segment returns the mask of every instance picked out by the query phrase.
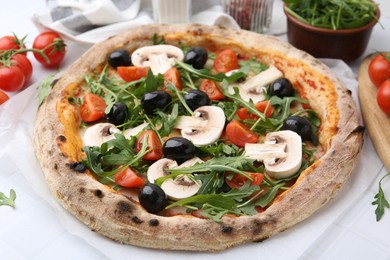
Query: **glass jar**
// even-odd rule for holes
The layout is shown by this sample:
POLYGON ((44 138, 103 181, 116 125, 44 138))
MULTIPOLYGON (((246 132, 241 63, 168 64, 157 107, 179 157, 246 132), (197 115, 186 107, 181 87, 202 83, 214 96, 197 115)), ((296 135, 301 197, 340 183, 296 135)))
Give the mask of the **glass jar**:
POLYGON ((272 11, 274 0, 223 0, 224 11, 228 14, 233 17, 242 29, 248 30, 260 33, 264 33, 269 29, 271 22, 272 15, 272 11))
POLYGON ((181 23, 190 23, 191 7, 191 0, 152 0, 154 17, 156 23, 170 24, 181 23))

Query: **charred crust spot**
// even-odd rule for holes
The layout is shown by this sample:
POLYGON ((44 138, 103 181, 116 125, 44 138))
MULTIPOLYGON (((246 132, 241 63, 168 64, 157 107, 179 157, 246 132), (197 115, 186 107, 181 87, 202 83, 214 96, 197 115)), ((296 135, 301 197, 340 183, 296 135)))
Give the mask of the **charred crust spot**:
POLYGON ((58 168, 58 166, 56 162, 54 165, 54 169, 57 170, 58 168))
POLYGON ((117 205, 118 210, 121 212, 130 212, 128 213, 132 212, 132 206, 128 203, 124 201, 119 201, 117 205))
POLYGON ((96 222, 96 221, 95 217, 91 216, 90 219, 91 222, 96 222))
POLYGON ((233 228, 229 226, 223 226, 222 228, 222 232, 225 233, 231 233, 233 230, 233 228))
POLYGON ((95 190, 94 191, 94 195, 99 198, 103 198, 104 196, 104 194, 101 190, 97 189, 95 190))
POLYGON ((80 187, 79 190, 80 193, 85 193, 85 188, 84 187, 80 187))
POLYGON ((365 130, 365 126, 360 125, 356 127, 351 133, 352 134, 359 133, 363 133, 365 130))
POLYGON ((263 224, 264 223, 260 221, 255 219, 253 222, 253 231, 252 229, 253 234, 257 234, 261 232, 262 230, 263 224))
POLYGON ((133 222, 137 224, 140 224, 144 222, 136 216, 133 216, 132 219, 133 222))
POLYGON ((149 225, 152 226, 158 226, 159 225, 159 221, 156 219, 152 219, 149 221, 149 225))
POLYGON ((262 242, 268 239, 270 237, 264 237, 266 238, 261 238, 257 240, 252 241, 256 243, 262 242))
POLYGON ((66 142, 67 139, 66 138, 64 135, 59 135, 57 138, 58 141, 61 142, 66 142))
POLYGON ((348 89, 347 88, 347 93, 350 95, 352 95, 352 91, 348 89))

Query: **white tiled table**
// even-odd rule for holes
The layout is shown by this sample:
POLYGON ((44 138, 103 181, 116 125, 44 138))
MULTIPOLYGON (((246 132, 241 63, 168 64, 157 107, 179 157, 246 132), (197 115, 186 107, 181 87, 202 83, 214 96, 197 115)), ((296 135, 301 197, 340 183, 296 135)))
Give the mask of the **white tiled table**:
MULTIPOLYGON (((91 246, 87 242, 65 230, 52 207, 35 192, 7 155, 7 151, 2 150, 0 138, 0 191, 7 193, 12 187, 17 193, 16 208, 0 207, 0 259, 92 259, 109 259, 105 255, 91 246)), ((341 216, 332 226, 328 227, 326 232, 313 242, 312 246, 305 251, 301 258, 306 260, 311 259, 390 259, 390 239, 389 230, 380 230, 378 226, 365 227, 367 222, 372 221, 373 215, 372 209, 365 210, 372 200, 377 187, 378 178, 368 190, 362 191, 361 195, 341 216)), ((8 2, 0 8, 0 36, 14 32, 21 36, 28 34, 28 40, 30 44, 38 33, 28 18, 34 13, 45 10, 45 1, 13 0, 8 2)), ((379 26, 374 27, 373 34, 365 55, 376 50, 389 50, 390 36, 390 0, 381 0, 382 19, 383 29, 379 26)), ((69 50, 62 67, 65 68, 85 51, 87 47, 81 47, 74 44, 69 44, 69 50)), ((32 59, 34 70, 32 83, 36 82, 54 72, 44 69, 32 59)), ((349 65, 356 74, 361 59, 349 65)), ((280 0, 276 0, 275 14, 280 16, 280 0)), ((272 253, 265 256, 252 256, 247 258, 261 258, 272 259, 272 253)), ((384 188, 390 197, 390 182, 386 182, 384 188)), ((390 211, 387 212, 383 221, 390 223, 390 211)), ((387 171, 383 168, 377 176, 383 176, 387 171)), ((129 256, 129 258, 137 258, 143 256, 129 256)), ((160 254, 163 259, 165 254, 160 254)), ((285 39, 285 35, 280 36, 285 39)))

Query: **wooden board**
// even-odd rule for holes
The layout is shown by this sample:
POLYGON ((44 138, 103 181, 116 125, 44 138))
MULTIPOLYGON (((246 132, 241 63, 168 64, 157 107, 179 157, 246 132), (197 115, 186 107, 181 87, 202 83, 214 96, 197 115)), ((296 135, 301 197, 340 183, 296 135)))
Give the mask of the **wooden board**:
POLYGON ((359 97, 361 108, 368 133, 374 145, 379 156, 387 169, 390 171, 390 117, 385 114, 379 107, 376 100, 376 96, 378 88, 374 86, 369 77, 368 72, 368 67, 370 62, 377 54, 372 54, 365 58, 360 66, 359 71, 359 97))

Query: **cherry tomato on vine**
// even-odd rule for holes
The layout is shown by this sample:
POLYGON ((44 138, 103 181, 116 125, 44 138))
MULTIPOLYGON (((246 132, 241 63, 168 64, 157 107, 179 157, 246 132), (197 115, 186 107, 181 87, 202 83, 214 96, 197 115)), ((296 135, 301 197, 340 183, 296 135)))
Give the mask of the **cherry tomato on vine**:
MULTIPOLYGON (((25 47, 22 42, 18 41, 18 40, 15 36, 11 36, 7 35, 9 36, 4 36, 0 38, 0 50, 16 50, 20 49, 20 45, 22 45, 24 47, 25 47)), ((23 53, 21 54, 26 55, 26 53, 23 53)))
POLYGON ((15 65, 7 66, 0 65, 0 89, 4 90, 5 91, 16 91, 20 90, 23 86, 25 81, 25 77, 23 72, 21 68, 15 65))
POLYGON ((144 67, 128 66, 119 66, 118 68, 117 66, 117 71, 121 78, 127 82, 130 82, 138 80, 147 76, 147 75, 149 68, 144 67))
POLYGON ((158 160, 163 156, 162 145, 162 144, 159 138, 156 133, 152 130, 147 130, 143 132, 142 132, 140 136, 136 139, 135 149, 137 153, 141 150, 143 144, 142 141, 143 140, 145 135, 148 135, 147 140, 147 149, 150 149, 150 152, 146 153, 142 158, 146 160, 154 161, 158 160))
POLYGON ((176 67, 172 67, 167 71, 165 72, 164 77, 165 81, 164 82, 164 89, 166 89, 167 88, 169 83, 172 83, 178 90, 182 90, 183 87, 182 86, 178 69, 176 67))
POLYGON ((370 79, 375 86, 378 87, 382 84, 385 80, 390 78, 390 53, 381 53, 383 54, 378 54, 370 63, 368 68, 368 72, 370 79))
MULTIPOLYGON (((239 188, 243 186, 249 179, 244 176, 240 174, 235 173, 231 179, 227 177, 226 176, 225 181, 230 188, 239 188)), ((247 173, 252 179, 251 184, 249 185, 254 185, 259 186, 261 183, 264 177, 264 174, 251 172, 244 172, 247 173)))
POLYGON ((12 64, 13 64, 17 66, 22 69, 23 73, 25 77, 25 83, 28 83, 30 80, 32 75, 33 69, 32 65, 30 61, 25 55, 20 54, 16 54, 12 56, 11 60, 12 64))
POLYGON ((107 105, 104 100, 104 99, 97 95, 92 93, 89 93, 83 96, 83 103, 80 107, 80 116, 83 122, 93 122, 101 118, 105 115, 105 110, 107 106, 107 105))
POLYGON ((238 60, 237 56, 233 51, 229 49, 222 50, 215 58, 213 67, 216 72, 220 72, 224 73, 228 72, 232 70, 238 69, 238 60))
POLYGON ((9 98, 9 96, 4 92, 0 90, 0 105, 6 102, 9 98))
POLYGON ((129 188, 139 188, 143 187, 145 182, 144 181, 141 177, 137 175, 135 171, 129 167, 126 167, 126 168, 119 172, 114 175, 114 180, 118 185, 129 188))
POLYGON ((65 44, 60 35, 55 32, 50 31, 46 31, 39 34, 35 39, 33 43, 33 48, 36 49, 41 50, 45 49, 44 52, 50 61, 46 61, 44 57, 40 53, 34 52, 34 56, 38 62, 49 68, 56 67, 63 59, 65 55, 66 51, 65 44))
POLYGON ((385 80, 380 86, 377 93, 377 101, 378 105, 383 112, 390 116, 390 78, 389 80, 385 80))
MULTIPOLYGON (((269 101, 262 101, 255 104, 254 105, 255 107, 259 112, 264 113, 266 118, 269 118, 271 115, 273 111, 273 109, 272 105, 268 105, 268 102, 269 104, 269 101), (265 113, 266 108, 267 109, 267 111, 265 113), (268 106, 268 110, 267 107, 267 105, 268 106)), ((248 119, 257 120, 259 117, 256 115, 247 111, 249 110, 246 108, 241 108, 237 110, 237 116, 242 120, 248 119)))
POLYGON ((216 82, 213 81, 208 79, 204 79, 201 83, 199 89, 207 94, 210 100, 219 100, 224 98, 225 97, 221 91, 219 89, 216 82))
POLYGON ((229 140, 234 144, 240 147, 244 147, 246 142, 247 143, 256 143, 258 140, 258 136, 255 132, 251 131, 248 127, 236 120, 233 120, 227 124, 226 129, 226 135, 229 140))

